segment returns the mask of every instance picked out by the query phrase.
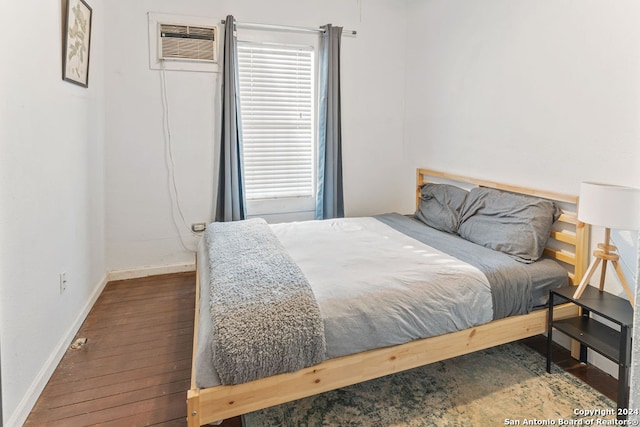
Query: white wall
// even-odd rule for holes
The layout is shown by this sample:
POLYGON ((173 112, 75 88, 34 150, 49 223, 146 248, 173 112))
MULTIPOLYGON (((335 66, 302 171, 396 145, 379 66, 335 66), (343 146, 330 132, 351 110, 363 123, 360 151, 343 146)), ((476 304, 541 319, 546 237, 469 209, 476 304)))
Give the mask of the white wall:
MULTIPOLYGON (((192 263, 196 240, 183 225, 174 226, 166 163, 163 127, 160 72, 148 69, 147 11, 222 19, 231 13, 239 21, 315 27, 328 23, 359 31, 357 37, 343 37, 343 125, 346 211, 348 215, 362 215, 394 210, 401 200, 397 190, 399 182, 394 172, 401 166, 403 125, 405 12, 404 2, 389 0, 362 1, 358 0, 305 1, 283 0, 261 2, 253 0, 221 1, 192 0, 179 2, 154 0, 138 1, 115 0, 109 2, 106 19, 106 28, 116 28, 106 41, 106 71, 107 220, 107 261, 109 270, 126 270, 149 266, 192 263), (180 243, 181 234, 186 248, 180 243)), ((211 220, 216 178, 214 174, 217 103, 217 74, 165 71, 176 180, 181 205, 187 224, 211 220)))
MULTIPOLYGON (((640 187, 640 60, 640 3, 630 0, 611 2, 596 0, 551 0, 515 2, 509 0, 461 1, 431 0, 409 0, 406 78, 405 148, 406 186, 413 180, 413 169, 419 166, 577 195, 580 181, 593 180, 640 187)), ((627 233, 614 233, 615 244, 622 247, 623 260, 630 282, 634 283, 637 269, 635 236, 627 233)), ((624 294, 615 277, 608 273, 607 290, 616 294, 624 294)), ((602 241, 602 229, 593 229, 594 242, 602 241)))
POLYGON ((640 151, 638 122, 640 78, 640 28, 637 24, 640 16, 640 4, 632 0, 614 2, 559 0, 513 2, 508 0, 466 1, 459 2, 410 0, 408 18, 408 45, 406 91, 406 148, 410 166, 421 165, 576 194, 580 181, 588 179, 640 185, 640 151))
POLYGON ((4 36, 0 82, 0 295, 1 354, 3 414, 5 425, 21 425, 63 353, 104 280, 104 235, 103 74, 102 1, 91 0, 94 12, 89 85, 87 89, 62 81, 61 6, 59 1, 24 0, 19 2, 4 2, 0 17, 0 27, 4 36), (59 272, 67 272, 68 286, 64 294, 59 293, 59 272))

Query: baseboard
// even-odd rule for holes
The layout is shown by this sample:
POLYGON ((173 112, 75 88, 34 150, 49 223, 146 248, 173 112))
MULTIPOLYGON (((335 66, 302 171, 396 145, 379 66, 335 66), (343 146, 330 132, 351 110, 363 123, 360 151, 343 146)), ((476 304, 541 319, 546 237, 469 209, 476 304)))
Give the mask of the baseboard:
POLYGON ((88 314, 108 282, 107 275, 105 274, 94 290, 89 299, 53 352, 47 360, 27 391, 11 417, 4 422, 6 427, 21 426, 24 424, 53 373, 60 362, 73 339, 82 325, 88 314))
POLYGON ((111 281, 140 278, 157 275, 187 272, 195 271, 195 262, 186 263, 163 266, 150 266, 127 270, 122 270, 110 271, 108 274, 108 280, 111 281))

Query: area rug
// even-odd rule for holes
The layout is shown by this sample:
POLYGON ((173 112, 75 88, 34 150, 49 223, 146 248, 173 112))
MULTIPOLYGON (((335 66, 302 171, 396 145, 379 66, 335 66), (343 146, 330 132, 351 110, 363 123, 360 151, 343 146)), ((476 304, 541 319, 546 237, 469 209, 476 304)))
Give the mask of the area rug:
POLYGON ((244 427, 288 426, 293 427, 342 426, 438 426, 557 425, 585 425, 591 420, 615 420, 615 403, 578 379, 554 366, 551 375, 546 372, 545 359, 537 352, 519 343, 511 343, 351 386, 247 414, 243 418, 244 427))

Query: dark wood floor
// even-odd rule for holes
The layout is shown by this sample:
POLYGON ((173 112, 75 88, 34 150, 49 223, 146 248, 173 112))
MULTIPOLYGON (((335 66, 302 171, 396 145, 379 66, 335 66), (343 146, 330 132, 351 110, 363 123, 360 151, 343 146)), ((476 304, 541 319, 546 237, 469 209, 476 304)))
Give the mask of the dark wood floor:
POLYGON ((195 276, 191 273, 123 281, 109 282, 76 336, 89 340, 83 348, 76 350, 69 349, 50 380, 25 425, 29 426, 42 424, 53 425, 78 426, 98 424, 125 426, 163 424, 185 425, 186 409, 185 400, 190 381, 195 289, 195 276))
MULTIPOLYGON (((83 348, 67 351, 34 408, 25 425, 76 426, 101 425, 107 426, 186 425, 186 407, 185 400, 190 381, 195 289, 195 274, 185 273, 122 281, 109 282, 76 336, 89 340, 83 348)), ((572 359, 567 351, 559 347, 554 350, 554 362, 611 398, 616 399, 617 380, 593 366, 586 366, 572 359)), ((534 337, 523 342, 544 354, 546 343, 544 337, 534 337)), ((236 417, 223 423, 223 427, 241 427, 240 419, 236 417)))

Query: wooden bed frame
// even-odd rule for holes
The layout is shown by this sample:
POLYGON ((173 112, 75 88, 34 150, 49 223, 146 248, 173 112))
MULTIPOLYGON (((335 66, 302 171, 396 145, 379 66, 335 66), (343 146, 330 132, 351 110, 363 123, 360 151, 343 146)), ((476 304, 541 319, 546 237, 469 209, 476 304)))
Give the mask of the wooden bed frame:
MULTIPOLYGON (((319 364, 291 373, 281 374, 237 385, 223 385, 202 389, 196 388, 195 365, 198 331, 199 305, 199 282, 197 278, 191 389, 187 392, 188 427, 199 426, 302 398, 454 357, 544 333, 547 327, 547 309, 541 309, 528 314, 501 319, 468 329, 433 337, 327 360, 319 364)), ((464 187, 477 186, 490 187, 518 193, 532 195, 557 201, 564 211, 552 230, 544 255, 555 259, 566 267, 572 284, 577 285, 584 273, 588 259, 589 226, 577 220, 577 197, 568 195, 503 184, 425 169, 417 169, 417 201, 420 185, 429 182, 442 182, 455 183, 464 187)), ((562 318, 577 315, 578 308, 570 303, 554 308, 554 318, 562 318)))

